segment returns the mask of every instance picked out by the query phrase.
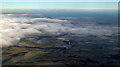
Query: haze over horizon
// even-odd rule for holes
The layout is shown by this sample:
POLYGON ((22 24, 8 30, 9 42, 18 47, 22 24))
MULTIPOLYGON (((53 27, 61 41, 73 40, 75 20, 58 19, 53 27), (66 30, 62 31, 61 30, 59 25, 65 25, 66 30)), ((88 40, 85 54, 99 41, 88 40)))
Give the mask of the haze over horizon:
POLYGON ((118 3, 116 2, 76 2, 78 1, 72 2, 38 2, 34 1, 36 2, 32 2, 22 1, 24 2, 20 1, 22 2, 16 2, 18 1, 14 2, 11 1, 11 2, 8 1, 4 2, 4 1, 0 3, 2 6, 0 6, 1 9, 85 9, 89 10, 94 9, 103 9, 101 10, 105 9, 109 9, 116 10, 118 9, 118 3))

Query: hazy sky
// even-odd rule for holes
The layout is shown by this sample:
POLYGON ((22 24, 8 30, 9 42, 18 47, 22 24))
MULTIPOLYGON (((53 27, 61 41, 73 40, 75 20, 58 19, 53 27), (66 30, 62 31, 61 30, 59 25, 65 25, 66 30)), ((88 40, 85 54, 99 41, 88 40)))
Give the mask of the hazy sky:
POLYGON ((120 0, 58 0, 60 1, 56 0, 1 0, 0 4, 2 4, 2 6, 0 6, 0 8, 5 9, 117 9, 118 7, 118 2, 116 2, 120 0))
POLYGON ((7 2, 67 2, 65 1, 70 2, 118 2, 120 0, 0 0, 0 1, 7 2))

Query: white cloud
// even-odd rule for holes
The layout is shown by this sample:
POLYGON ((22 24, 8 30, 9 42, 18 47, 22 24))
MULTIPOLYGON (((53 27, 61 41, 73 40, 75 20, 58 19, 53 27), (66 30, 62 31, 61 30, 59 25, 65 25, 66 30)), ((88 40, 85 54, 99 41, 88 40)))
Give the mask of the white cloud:
POLYGON ((15 44, 16 43, 22 38, 28 35, 36 34, 40 34, 38 35, 46 33, 51 34, 57 34, 68 33, 77 34, 81 35, 79 34, 88 35, 97 35, 112 34, 117 32, 117 27, 101 26, 91 25, 87 25, 83 27, 82 26, 80 27, 76 26, 73 24, 71 24, 71 22, 67 20, 54 19, 48 18, 38 18, 22 17, 16 17, 16 15, 14 14, 9 15, 11 14, 3 14, 2 17, 2 19, 0 19, 0 41, 3 43, 0 43, 0 45, 4 46, 3 47, 15 44))

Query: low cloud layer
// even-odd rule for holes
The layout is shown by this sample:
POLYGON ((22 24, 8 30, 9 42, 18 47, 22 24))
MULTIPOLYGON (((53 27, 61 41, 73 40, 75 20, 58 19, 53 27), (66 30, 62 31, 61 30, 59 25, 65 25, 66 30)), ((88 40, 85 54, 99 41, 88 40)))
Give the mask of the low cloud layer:
POLYGON ((52 34, 56 35, 66 33, 68 33, 82 35, 97 35, 112 34, 116 34, 117 32, 117 27, 101 26, 97 26, 93 24, 82 26, 84 25, 79 25, 79 27, 73 24, 74 23, 68 20, 53 19, 45 17, 38 18, 24 17, 23 18, 24 14, 22 15, 21 13, 21 17, 14 14, 4 14, 0 15, 1 17, 2 15, 2 19, 0 19, 0 42, 1 40, 0 46, 6 47, 5 46, 13 45, 15 43, 19 42, 20 39, 28 35, 37 34, 41 35, 42 34, 52 34))

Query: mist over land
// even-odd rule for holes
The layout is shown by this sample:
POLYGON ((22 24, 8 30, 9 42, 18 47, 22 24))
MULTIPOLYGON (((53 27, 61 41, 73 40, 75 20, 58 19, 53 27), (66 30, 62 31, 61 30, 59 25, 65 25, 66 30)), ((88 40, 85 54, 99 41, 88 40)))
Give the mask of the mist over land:
MULTIPOLYGON (((74 13, 76 14, 82 13, 78 11, 73 11, 73 12, 73 14, 70 14, 72 11, 64 11, 64 13, 70 12, 68 15, 62 14, 63 12, 61 11, 55 10, 55 11, 60 13, 61 15, 65 15, 63 16, 58 15, 59 17, 56 17, 57 15, 53 14, 53 16, 51 15, 53 10, 52 10, 45 13, 48 15, 49 15, 49 17, 42 14, 21 14, 19 13, 24 13, 21 11, 15 12, 19 14, 9 14, 5 13, 6 14, 1 14, 2 18, 0 23, 1 27, 0 31, 2 36, 2 43, 4 44, 3 47, 6 45, 13 45, 13 43, 17 42, 22 38, 28 35, 37 34, 45 34, 43 33, 51 34, 55 34, 53 35, 60 34, 66 34, 64 33, 72 34, 85 35, 96 35, 101 36, 107 34, 117 34, 117 29, 118 29, 117 25, 116 16, 112 16, 110 17, 114 19, 106 19, 109 18, 110 13, 107 14, 109 14, 108 16, 106 15, 107 18, 102 20, 101 18, 102 18, 101 12, 97 11, 100 12, 97 14, 101 17, 96 16, 98 15, 90 14, 94 16, 91 17, 87 16, 86 11, 85 13, 83 12, 85 15, 80 14, 80 17, 78 14, 77 17, 73 17, 77 15, 74 15, 74 13), (70 17, 66 17, 66 16, 71 15, 70 17), (106 21, 108 22, 103 22, 106 21), (112 20, 114 21, 111 21, 112 20)), ((33 10, 30 11, 33 13, 35 13, 31 11, 33 10)), ((93 12, 90 13, 94 13, 94 10, 93 12)), ((15 13, 14 10, 13 13, 15 13)), ((38 11, 40 11, 39 9, 38 11)), ((11 11, 10 13, 12 13, 11 11)), ((42 10, 41 11, 42 13, 42 10)))
POLYGON ((3 14, 1 14, 2 18, 0 21, 0 36, 0 40, 2 40, 2 44, 0 44, 1 45, 3 46, 3 64, 9 64, 7 65, 14 64, 20 64, 20 65, 24 64, 31 65, 29 64, 50 65, 78 65, 118 65, 118 60, 120 56, 118 53, 119 50, 118 45, 118 28, 117 11, 113 10, 99 10, 49 10, 27 10, 23 9, 25 10, 3 10, 3 14))

